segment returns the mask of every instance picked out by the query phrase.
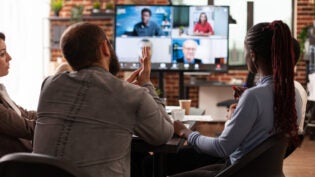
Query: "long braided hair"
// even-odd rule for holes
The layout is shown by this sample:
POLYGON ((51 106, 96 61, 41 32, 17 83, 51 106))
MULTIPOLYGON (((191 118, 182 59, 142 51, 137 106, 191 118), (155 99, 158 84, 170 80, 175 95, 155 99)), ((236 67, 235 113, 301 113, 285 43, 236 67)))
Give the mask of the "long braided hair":
POLYGON ((260 23, 254 26, 248 31, 245 42, 249 48, 266 60, 265 62, 267 66, 271 67, 274 81, 274 127, 277 133, 283 133, 290 136, 289 137, 295 145, 298 141, 297 130, 298 132, 297 119, 297 115, 295 107, 295 98, 294 75, 295 56, 294 53, 291 33, 287 25, 281 21, 275 21, 271 23, 260 23))

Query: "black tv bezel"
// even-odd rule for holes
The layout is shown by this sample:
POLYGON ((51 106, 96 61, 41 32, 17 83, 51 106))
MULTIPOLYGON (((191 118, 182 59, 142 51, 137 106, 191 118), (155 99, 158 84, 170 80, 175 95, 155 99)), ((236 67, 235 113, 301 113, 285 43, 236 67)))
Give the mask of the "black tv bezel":
MULTIPOLYGON (((176 68, 172 67, 174 63, 162 63, 164 62, 151 63, 151 70, 154 71, 160 71, 177 72, 175 71, 182 72, 208 72, 223 73, 227 73, 229 69, 229 23, 227 23, 227 56, 226 63, 218 66, 218 64, 176 64, 179 66, 176 68)), ((116 37, 117 12, 117 7, 138 6, 146 6, 151 7, 155 6, 164 7, 207 7, 205 6, 212 7, 224 7, 228 9, 228 15, 230 10, 229 6, 223 5, 178 5, 158 4, 120 4, 115 6, 114 29, 114 37, 113 41, 114 45, 113 46, 116 53, 116 41, 117 35, 116 37)), ((140 67, 140 66, 139 62, 123 62, 119 61, 119 57, 118 60, 120 64, 120 69, 123 71, 132 71, 140 67)))

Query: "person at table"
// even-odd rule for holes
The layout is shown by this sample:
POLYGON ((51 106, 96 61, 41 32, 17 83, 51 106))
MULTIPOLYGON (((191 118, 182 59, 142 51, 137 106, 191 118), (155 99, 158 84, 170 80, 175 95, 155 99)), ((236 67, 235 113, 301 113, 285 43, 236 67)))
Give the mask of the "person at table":
POLYGON ((152 13, 150 9, 146 8, 145 8, 141 10, 141 22, 137 23, 134 27, 133 34, 135 36, 162 36, 163 34, 162 28, 155 22, 151 20, 152 13))
POLYGON ((181 58, 176 59, 176 63, 194 64, 201 64, 202 62, 202 60, 197 58, 195 58, 196 52, 198 45, 196 41, 191 39, 188 39, 183 42, 182 50, 183 54, 183 57, 181 58))
MULTIPOLYGON (((299 130, 298 131, 299 134, 303 134, 304 130, 304 124, 306 108, 307 100, 307 93, 305 89, 303 87, 298 81, 294 80, 295 94, 295 102, 297 114, 299 130)), ((294 38, 292 38, 294 53, 294 64, 296 65, 300 57, 300 46, 298 41, 294 38)), ((246 89, 247 88, 241 87, 234 87, 236 90, 236 92, 234 92, 234 96, 235 98, 239 98, 246 89)), ((231 115, 227 117, 231 117, 232 113, 233 115, 233 110, 236 108, 237 104, 232 104, 230 107, 229 115, 231 115)))
MULTIPOLYGON (((224 157, 229 157, 230 164, 234 164, 239 159, 269 137, 275 134, 281 134, 288 137, 291 143, 297 144, 298 136, 297 115, 295 105, 294 70, 294 57, 291 33, 287 25, 281 21, 274 21, 271 23, 260 23, 249 29, 245 38, 245 53, 246 61, 249 71, 254 73, 258 73, 261 77, 259 82, 256 86, 246 90, 240 98, 239 102, 231 119, 219 137, 209 137, 201 135, 186 128, 181 122, 175 121, 174 124, 176 134, 183 137, 187 138, 189 144, 193 145, 197 151, 206 153, 213 156, 224 157)), ((226 165, 214 165, 208 167, 178 174, 172 177, 181 177, 194 176, 199 177, 208 176, 215 176, 226 165)))
MULTIPOLYGON (((10 97, 4 85, 0 82, 0 145, 0 157, 6 154, 17 152, 32 152, 32 146, 31 139, 32 141, 35 126, 35 122, 37 115, 35 111, 28 111, 17 105, 10 97)), ((10 62, 12 59, 8 52, 7 47, 5 41, 5 34, 0 32, 0 77, 6 76, 9 72, 10 62)))
POLYGON ((208 22, 206 13, 205 12, 201 12, 203 13, 200 13, 199 19, 197 23, 195 25, 193 31, 195 36, 196 35, 206 35, 204 36, 214 35, 214 32, 212 27, 209 22, 208 22))
MULTIPOLYGON (((301 83, 295 80, 294 81, 295 93, 296 109, 297 113, 299 130, 299 134, 303 134, 304 132, 304 124, 306 109, 307 102, 308 96, 306 91, 301 84, 301 83)), ((298 62, 300 57, 300 46, 298 41, 294 38, 293 37, 293 41, 295 56, 295 66, 298 62)))
POLYGON ((149 144, 156 145, 164 144, 173 136, 174 130, 171 122, 160 99, 155 93, 155 89, 150 81, 151 57, 150 48, 144 47, 141 62, 141 67, 132 73, 127 82, 119 79, 115 76, 119 70, 119 64, 115 53, 103 30, 97 25, 86 23, 76 23, 67 28, 61 38, 60 44, 63 55, 73 70, 72 72, 64 72, 47 78, 43 83, 38 106, 38 117, 35 131, 33 152, 54 156, 61 159, 70 160, 92 177, 130 177, 130 153, 132 136, 137 135, 149 144))
MULTIPOLYGON (((299 143, 301 143, 303 139, 301 139, 304 133, 304 123, 306 110, 307 98, 307 93, 303 87, 298 81, 294 80, 295 94, 295 106, 297 114, 298 131, 299 137, 299 143)), ((300 46, 298 41, 294 38, 291 40, 293 41, 295 65, 296 65, 300 57, 300 46)), ((235 110, 237 106, 237 103, 231 105, 227 111, 227 117, 226 115, 227 121, 225 122, 225 126, 229 123, 235 110)), ((290 144, 287 149, 285 157, 289 155, 296 149, 296 145, 292 144, 290 144)), ((247 88, 237 87, 237 92, 233 93, 238 99, 246 89, 247 88)))

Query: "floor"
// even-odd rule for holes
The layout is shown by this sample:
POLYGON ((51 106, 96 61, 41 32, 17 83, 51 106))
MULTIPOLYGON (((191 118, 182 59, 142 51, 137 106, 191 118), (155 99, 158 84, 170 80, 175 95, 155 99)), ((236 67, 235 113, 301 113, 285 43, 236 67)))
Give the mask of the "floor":
POLYGON ((315 177, 315 140, 310 140, 309 137, 305 137, 305 138, 300 148, 296 149, 289 157, 285 159, 284 164, 284 168, 283 166, 284 172, 286 177, 315 177))

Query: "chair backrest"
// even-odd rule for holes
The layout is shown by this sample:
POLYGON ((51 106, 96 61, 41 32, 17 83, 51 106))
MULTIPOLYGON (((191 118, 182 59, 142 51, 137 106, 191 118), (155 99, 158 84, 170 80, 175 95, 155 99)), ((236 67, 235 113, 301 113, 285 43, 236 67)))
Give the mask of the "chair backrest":
POLYGON ((0 176, 3 177, 89 177, 89 176, 73 165, 69 162, 64 161, 51 156, 33 153, 13 153, 3 156, 0 160, 0 176))
POLYGON ((231 176, 236 177, 284 177, 283 170, 283 161, 284 157, 288 144, 288 139, 283 136, 279 135, 274 135, 269 138, 263 142, 232 165, 226 168, 218 174, 217 173, 216 177, 227 177, 231 176))
MULTIPOLYGON (((297 146, 293 145, 294 144, 289 144, 286 151, 284 159, 285 158, 287 158, 289 156, 296 150, 297 146)), ((303 143, 304 137, 304 133, 298 135, 299 140, 298 144, 301 145, 303 143)))

